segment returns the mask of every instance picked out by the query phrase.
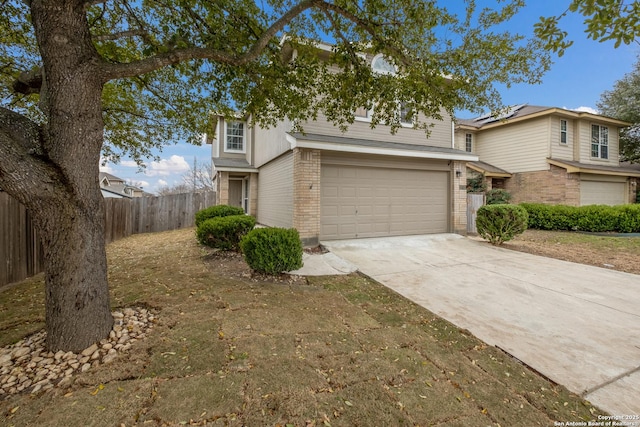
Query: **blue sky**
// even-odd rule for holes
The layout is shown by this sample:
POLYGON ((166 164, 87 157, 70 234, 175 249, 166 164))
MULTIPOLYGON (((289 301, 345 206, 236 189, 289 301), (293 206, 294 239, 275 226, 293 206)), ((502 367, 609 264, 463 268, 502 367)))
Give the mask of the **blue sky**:
MULTIPOLYGON (((601 43, 586 38, 582 16, 570 14, 561 20, 561 28, 568 31, 570 39, 574 40, 574 45, 568 49, 563 57, 555 59, 550 71, 544 76, 542 84, 533 86, 524 84, 513 86, 509 89, 498 87, 505 105, 523 104, 549 106, 573 109, 594 110, 602 92, 611 89, 615 82, 631 71, 640 51, 640 44, 622 45, 615 50, 613 41, 601 43)), ((174 145, 166 146, 159 155, 160 161, 149 160, 148 167, 144 173, 140 173, 134 163, 126 160, 117 165, 109 164, 103 170, 141 185, 148 192, 155 192, 162 186, 180 183, 183 175, 193 163, 195 158, 198 163, 210 162, 211 145, 196 146, 186 143, 179 143, 174 145)), ((532 33, 534 24, 542 16, 560 15, 569 4, 569 0, 528 0, 528 4, 504 29, 528 35, 532 33)), ((493 5, 495 1, 483 0, 478 2, 478 6, 493 5)), ((459 111, 458 116, 462 118, 470 118, 469 113, 459 111)), ((447 7, 454 3, 448 0, 447 7)))

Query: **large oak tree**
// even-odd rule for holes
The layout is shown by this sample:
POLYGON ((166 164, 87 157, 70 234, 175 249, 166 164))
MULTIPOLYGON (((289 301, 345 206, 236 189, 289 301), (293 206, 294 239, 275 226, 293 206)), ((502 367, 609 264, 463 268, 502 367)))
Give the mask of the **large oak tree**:
POLYGON ((466 2, 466 10, 457 16, 431 0, 129 0, 0 0, 0 187, 26 206, 40 231, 45 254, 47 344, 50 349, 79 350, 106 336, 112 327, 103 229, 105 212, 97 178, 101 156, 113 160, 124 154, 142 160, 152 149, 172 140, 193 138, 207 130, 208 112, 244 111, 265 126, 285 117, 303 122, 322 112, 338 126, 347 127, 357 107, 378 105, 372 122, 397 124, 398 100, 411 100, 411 107, 429 118, 439 118, 442 111, 500 106, 494 83, 537 82, 549 65, 549 57, 536 42, 494 28, 517 13, 523 1, 498 1, 494 9, 476 10, 473 0, 466 2), (383 53, 402 70, 396 78, 373 74, 358 52, 366 51, 383 53), (328 61, 320 61, 312 40, 329 40, 336 48, 328 61))
POLYGON ((631 123, 631 126, 622 130, 620 136, 620 154, 621 160, 640 163, 640 58, 635 64, 633 70, 616 82, 611 90, 604 92, 601 96, 597 106, 602 114, 631 123))

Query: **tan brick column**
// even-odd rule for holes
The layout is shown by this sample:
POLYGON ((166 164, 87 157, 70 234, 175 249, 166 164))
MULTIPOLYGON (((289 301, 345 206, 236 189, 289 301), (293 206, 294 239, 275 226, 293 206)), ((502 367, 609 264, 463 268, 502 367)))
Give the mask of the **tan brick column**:
POLYGON ((463 235, 467 235, 467 195, 466 188, 467 176, 466 163, 461 161, 453 161, 451 174, 452 176, 453 189, 452 194, 452 232, 463 235), (459 176, 457 176, 459 171, 459 176))
POLYGON ((229 172, 218 172, 218 176, 216 182, 217 182, 216 189, 216 204, 221 205, 228 204, 229 200, 229 172))
POLYGON ((295 148, 293 152, 294 158, 293 171, 294 187, 293 194, 294 200, 293 227, 297 229, 299 233, 304 246, 309 247, 319 245, 320 223, 320 174, 321 154, 319 150, 295 148))

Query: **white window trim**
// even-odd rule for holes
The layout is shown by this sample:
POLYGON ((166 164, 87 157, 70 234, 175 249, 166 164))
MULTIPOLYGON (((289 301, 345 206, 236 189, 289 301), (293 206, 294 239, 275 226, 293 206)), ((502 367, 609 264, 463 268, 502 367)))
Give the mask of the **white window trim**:
POLYGON ((564 119, 560 119, 560 139, 559 143, 564 146, 568 144, 568 121, 564 119), (564 134, 565 138, 564 137, 565 141, 563 143, 562 139, 562 135, 564 134), (565 128, 563 131, 562 126, 563 122, 565 124, 565 128))
POLYGON ((465 133, 465 151, 471 153, 473 152, 473 134, 471 133, 465 133))
POLYGON ((245 154, 247 146, 247 132, 248 130, 246 121, 237 120, 233 120, 229 121, 225 120, 224 124, 223 145, 223 149, 225 153, 238 153, 245 154), (236 122, 244 124, 243 129, 243 150, 238 150, 228 149, 227 145, 228 127, 229 123, 234 123, 236 122))
POLYGON ((590 141, 589 148, 590 158, 598 160, 606 161, 610 160, 610 150, 609 137, 610 133, 608 128, 610 127, 595 123, 591 123, 589 137, 590 135, 590 141), (598 156, 593 156, 593 126, 598 126, 599 130, 598 149, 598 156), (602 144, 602 130, 603 128, 607 129, 607 140, 606 144, 602 144), (607 147, 607 157, 602 157, 602 149, 603 145, 607 147))

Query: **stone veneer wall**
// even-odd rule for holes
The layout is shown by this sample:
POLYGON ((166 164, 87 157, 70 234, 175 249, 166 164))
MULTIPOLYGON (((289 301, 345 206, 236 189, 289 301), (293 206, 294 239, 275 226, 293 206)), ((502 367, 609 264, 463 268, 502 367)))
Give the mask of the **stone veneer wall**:
POLYGON ((321 154, 320 150, 295 148, 293 152, 294 158, 293 172, 294 186, 294 200, 293 227, 297 229, 299 233, 304 246, 315 246, 319 244, 320 224, 320 198, 321 154))

